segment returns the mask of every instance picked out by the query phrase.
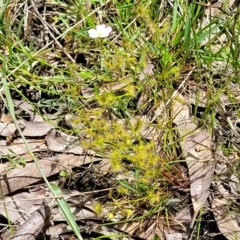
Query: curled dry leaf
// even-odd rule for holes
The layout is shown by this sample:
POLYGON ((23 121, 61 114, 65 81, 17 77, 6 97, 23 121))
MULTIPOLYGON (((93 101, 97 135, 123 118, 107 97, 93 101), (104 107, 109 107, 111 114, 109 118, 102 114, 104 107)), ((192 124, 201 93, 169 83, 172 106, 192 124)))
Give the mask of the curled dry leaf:
POLYGON ((45 224, 46 219, 49 217, 50 209, 47 205, 44 204, 36 210, 34 212, 26 221, 23 225, 19 227, 19 228, 15 233, 10 239, 13 240, 27 240, 25 239, 31 240, 35 240, 37 236, 40 232, 45 224))
POLYGON ((235 217, 234 214, 230 214, 228 207, 229 204, 227 200, 222 198, 221 199, 217 197, 212 197, 212 206, 214 217, 215 219, 220 232, 229 240, 233 240, 240 239, 240 228, 236 219, 236 215, 235 217))
POLYGON ((182 157, 185 159, 188 166, 190 181, 190 187, 193 206, 194 210, 194 214, 191 227, 193 227, 196 218, 199 211, 202 207, 209 195, 209 188, 211 184, 212 180, 212 176, 215 168, 215 164, 214 157, 212 153, 212 146, 211 139, 208 133, 205 131, 198 129, 196 124, 192 120, 190 117, 189 108, 182 95, 178 95, 173 103, 173 116, 174 118, 173 122, 177 125, 177 130, 179 134, 181 140, 180 145, 182 149, 182 157))
POLYGON ((24 192, 16 194, 10 197, 5 197, 3 198, 5 199, 0 202, 0 214, 3 216, 7 218, 13 223, 17 222, 21 226, 31 214, 41 205, 46 194, 46 190, 42 188, 38 188, 28 193, 29 192, 24 192), (4 203, 7 210, 7 214, 4 208, 4 203))
MULTIPOLYGON (((164 229, 164 225, 161 219, 156 220, 156 219, 151 220, 146 220, 142 223, 144 227, 141 228, 145 230, 138 236, 142 239, 151 240, 156 238, 159 239, 165 239, 164 229)), ((139 228, 139 224, 140 223, 136 222, 138 224, 138 228, 139 228)))
POLYGON ((81 131, 86 127, 83 126, 85 125, 80 122, 76 122, 77 116, 73 114, 66 114, 64 118, 66 125, 72 129, 76 132, 78 137, 81 139, 85 137, 86 135, 87 134, 83 132, 85 131, 81 131))

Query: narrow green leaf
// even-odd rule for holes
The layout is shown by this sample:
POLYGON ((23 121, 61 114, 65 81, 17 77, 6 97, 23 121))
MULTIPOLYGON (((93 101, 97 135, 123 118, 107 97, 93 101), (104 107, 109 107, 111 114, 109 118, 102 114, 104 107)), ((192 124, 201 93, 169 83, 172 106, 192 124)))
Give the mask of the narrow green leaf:
MULTIPOLYGON (((59 205, 69 225, 72 229, 75 234, 78 238, 79 240, 83 240, 82 236, 81 235, 77 224, 72 213, 71 212, 69 207, 67 203, 64 198, 57 198, 58 205, 59 205)), ((56 196, 61 196, 62 194, 62 192, 60 188, 56 185, 51 183, 52 184, 50 184, 56 196)))

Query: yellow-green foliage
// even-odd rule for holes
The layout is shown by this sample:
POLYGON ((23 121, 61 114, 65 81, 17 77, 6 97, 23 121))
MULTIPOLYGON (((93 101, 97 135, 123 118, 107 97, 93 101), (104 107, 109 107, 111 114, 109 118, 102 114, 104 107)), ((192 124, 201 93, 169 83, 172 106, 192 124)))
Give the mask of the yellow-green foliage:
POLYGON ((102 211, 102 207, 100 203, 98 202, 96 202, 93 206, 95 212, 99 217, 101 215, 103 210, 102 211))
MULTIPOLYGON (((158 83, 163 80, 171 81, 171 79, 179 77, 180 69, 176 63, 171 51, 167 46, 167 43, 164 38, 170 27, 168 20, 164 21, 159 26, 159 21, 153 20, 153 13, 150 7, 151 2, 147 3, 140 3, 130 11, 135 15, 135 20, 128 26, 120 26, 125 28, 119 42, 117 37, 111 41, 105 40, 91 41, 91 49, 95 49, 91 61, 95 63, 92 70, 96 77, 91 79, 91 86, 94 86, 94 93, 88 100, 96 107, 84 108, 77 111, 78 118, 76 119, 76 123, 80 122, 84 127, 80 130, 81 144, 86 150, 90 149, 109 158, 113 171, 125 173, 132 172, 135 177, 124 186, 120 184, 117 188, 117 192, 118 196, 125 196, 131 198, 130 195, 137 195, 141 200, 146 201, 151 205, 155 204, 164 191, 158 187, 158 183, 162 176, 162 171, 164 167, 163 160, 156 152, 156 143, 154 140, 148 141, 141 136, 143 125, 142 121, 138 120, 135 124, 130 124, 128 117, 135 115, 127 106, 129 100, 136 98, 141 91, 145 91, 147 86, 151 91, 155 91, 155 96, 150 96, 149 101, 153 100, 154 108, 160 106, 156 96, 160 94, 157 88, 158 83), (162 68, 160 73, 156 71, 155 76, 147 75, 144 81, 139 81, 139 75, 147 66, 149 59, 158 61, 162 68), (116 91, 111 88, 112 83, 119 83, 124 85, 123 89, 116 91), (118 119, 119 115, 114 113, 124 112, 124 123, 118 119), (132 34, 132 38, 130 39, 128 34, 132 34), (145 31, 139 31, 140 28, 145 31)), ((90 78, 83 78, 84 85, 88 85, 90 78)), ((121 214, 129 217, 132 213, 126 212, 121 214)), ((109 220, 113 217, 112 213, 108 215, 109 220)), ((74 92, 79 92, 73 84, 74 92)), ((122 11, 117 14, 121 15, 122 11)))
POLYGON ((109 107, 113 105, 116 100, 116 99, 115 95, 110 92, 104 92, 104 93, 96 97, 96 99, 101 106, 109 107))
MULTIPOLYGON (((86 110, 79 112, 79 116, 81 116, 81 122, 84 126, 83 132, 87 138, 82 140, 82 144, 85 148, 94 150, 101 153, 109 158, 112 165, 112 169, 115 171, 124 170, 131 165, 135 170, 139 170, 140 173, 138 181, 144 184, 150 184, 154 181, 156 181, 161 174, 160 164, 161 158, 156 154, 155 141, 146 142, 141 136, 140 132, 142 125, 140 120, 134 125, 128 124, 130 127, 116 121, 109 121, 103 117, 104 112, 100 110, 92 110, 86 111, 86 110), (124 159, 126 163, 122 163, 124 159)), ((125 191, 118 189, 119 192, 123 193, 125 191)))
POLYGON ((122 48, 120 49, 115 49, 114 54, 112 52, 106 51, 104 58, 104 64, 107 69, 111 72, 118 73, 121 75, 125 72, 126 69, 130 69, 135 70, 138 63, 137 59, 131 54, 122 48))

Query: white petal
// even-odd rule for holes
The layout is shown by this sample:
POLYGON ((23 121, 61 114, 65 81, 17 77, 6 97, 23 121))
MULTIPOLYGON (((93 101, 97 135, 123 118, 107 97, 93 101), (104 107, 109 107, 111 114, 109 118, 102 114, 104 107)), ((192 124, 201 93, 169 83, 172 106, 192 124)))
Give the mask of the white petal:
POLYGON ((109 36, 109 33, 105 31, 104 31, 100 33, 99 34, 100 39, 101 38, 105 38, 109 36))
POLYGON ((108 37, 112 30, 112 29, 109 25, 109 27, 104 26, 106 27, 102 30, 98 32, 100 38, 104 38, 108 37))
POLYGON ((95 29, 90 29, 88 32, 90 38, 95 38, 99 37, 98 31, 95 29))
POLYGON ((106 27, 105 31, 108 32, 108 36, 112 31, 112 27, 108 26, 109 27, 106 27))
POLYGON ((96 30, 99 32, 101 32, 105 31, 106 27, 106 25, 105 24, 101 24, 96 26, 96 30))

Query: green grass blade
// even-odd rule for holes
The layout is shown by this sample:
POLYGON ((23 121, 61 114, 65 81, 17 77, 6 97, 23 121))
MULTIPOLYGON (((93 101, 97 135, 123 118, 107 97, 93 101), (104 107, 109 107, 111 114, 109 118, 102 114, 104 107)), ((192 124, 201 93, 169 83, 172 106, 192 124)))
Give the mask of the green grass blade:
POLYGON ((2 16, 8 5, 10 1, 11 0, 7 0, 4 4, 4 1, 2 0, 0 2, 0 18, 2 18, 2 16))
MULTIPOLYGON (((58 198, 56 199, 58 203, 58 204, 62 211, 69 225, 72 229, 79 240, 83 240, 82 236, 80 234, 78 226, 74 218, 73 214, 72 214, 68 205, 64 198, 58 198)), ((53 190, 57 197, 63 195, 61 190, 58 186, 54 184, 50 184, 53 190)))

